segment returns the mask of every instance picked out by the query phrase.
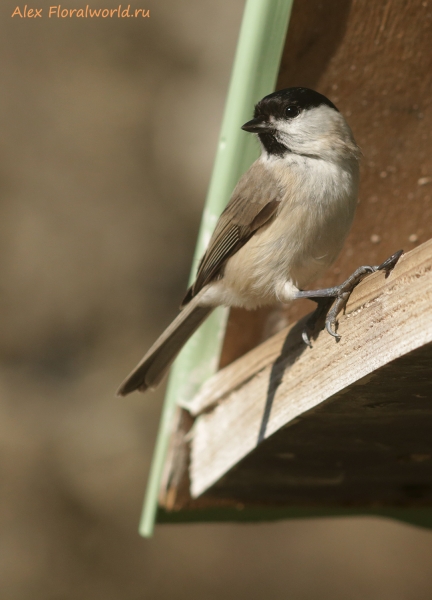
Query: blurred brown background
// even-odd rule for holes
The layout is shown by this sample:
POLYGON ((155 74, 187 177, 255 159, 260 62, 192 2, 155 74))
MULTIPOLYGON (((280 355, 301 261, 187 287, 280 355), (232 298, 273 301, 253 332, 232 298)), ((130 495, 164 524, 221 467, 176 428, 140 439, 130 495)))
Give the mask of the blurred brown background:
MULTIPOLYGON (((47 20, 48 2, 39 1, 46 18, 27 20, 10 17, 16 5, 8 1, 1 6, 1 128, 0 149, 1 215, 0 460, 1 478, 0 597, 4 600, 130 600, 174 598, 287 598, 295 600, 428 599, 432 596, 432 533, 382 519, 329 519, 257 525, 159 525, 152 541, 140 539, 136 531, 164 391, 120 400, 113 396, 118 383, 175 313, 185 287, 212 162, 244 2, 235 0, 153 0, 134 6, 151 9, 151 19, 47 20)), ((119 3, 106 0, 96 6, 116 7, 119 3)))

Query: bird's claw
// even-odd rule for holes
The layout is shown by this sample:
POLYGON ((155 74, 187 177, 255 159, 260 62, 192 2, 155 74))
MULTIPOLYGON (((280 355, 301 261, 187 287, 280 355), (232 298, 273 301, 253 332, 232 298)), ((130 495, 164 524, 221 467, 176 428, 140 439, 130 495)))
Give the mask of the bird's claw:
MULTIPOLYGON (((319 291, 322 296, 318 296, 317 291, 311 293, 310 298, 318 302, 319 306, 307 322, 302 334, 302 338, 305 344, 311 348, 310 333, 313 332, 317 321, 326 308, 326 302, 334 298, 333 304, 327 313, 325 321, 325 328, 328 333, 338 341, 342 338, 336 331, 337 323, 337 317, 346 304, 352 291, 365 275, 384 270, 387 277, 396 264, 404 251, 400 249, 378 266, 363 266, 359 268, 344 282, 339 286, 319 291)), ((307 292, 302 292, 303 297, 307 297, 307 292)))
POLYGON ((351 289, 347 290, 344 289, 344 283, 342 289, 337 296, 333 305, 327 314, 325 326, 328 333, 339 341, 341 337, 335 330, 337 322, 337 316, 345 306, 348 300, 351 293, 351 289))
POLYGON ((302 332, 302 339, 305 344, 310 348, 312 348, 312 344, 309 336, 309 332, 307 327, 306 325, 302 332))
POLYGON ((338 340, 342 339, 341 338, 341 337, 337 332, 332 329, 332 326, 336 324, 336 319, 330 319, 332 320, 327 319, 325 325, 325 327, 328 333, 332 336, 338 340))
POLYGON ((389 274, 389 273, 394 267, 397 263, 399 259, 402 255, 403 254, 403 250, 399 250, 377 267, 377 270, 385 270, 387 275, 389 274))

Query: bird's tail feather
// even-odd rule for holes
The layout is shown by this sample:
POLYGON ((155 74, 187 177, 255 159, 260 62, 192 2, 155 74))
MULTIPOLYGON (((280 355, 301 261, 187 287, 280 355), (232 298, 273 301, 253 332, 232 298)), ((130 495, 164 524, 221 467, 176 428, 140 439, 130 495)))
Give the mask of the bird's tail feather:
POLYGON ((160 336, 146 354, 141 361, 123 382, 117 391, 117 395, 124 396, 136 390, 145 391, 150 388, 156 388, 161 381, 185 343, 214 309, 210 306, 198 306, 199 297, 196 297, 183 309, 177 317, 160 336))

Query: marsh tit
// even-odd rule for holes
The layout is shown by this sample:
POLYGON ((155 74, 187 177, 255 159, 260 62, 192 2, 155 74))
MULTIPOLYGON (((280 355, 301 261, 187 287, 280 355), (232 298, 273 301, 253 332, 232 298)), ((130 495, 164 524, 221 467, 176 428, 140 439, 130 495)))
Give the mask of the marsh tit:
POLYGON ((354 218, 358 195, 360 150, 345 119, 332 102, 316 91, 300 87, 281 90, 264 97, 256 106, 253 119, 243 125, 242 129, 257 135, 262 149, 261 155, 240 179, 227 206, 219 218, 207 249, 199 265, 195 282, 188 290, 182 304, 180 313, 153 345, 138 365, 119 387, 118 394, 125 395, 137 389, 144 391, 159 384, 184 344, 216 306, 241 307, 248 309, 279 303, 288 303, 297 298, 309 298, 318 302, 318 308, 309 320, 303 335, 304 341, 310 346, 309 333, 322 313, 327 313, 326 328, 331 335, 338 337, 333 328, 337 316, 353 288, 364 275, 379 269, 391 269, 402 252, 398 252, 379 267, 361 267, 342 285, 322 290, 305 291, 306 287, 329 267, 339 254, 354 218))

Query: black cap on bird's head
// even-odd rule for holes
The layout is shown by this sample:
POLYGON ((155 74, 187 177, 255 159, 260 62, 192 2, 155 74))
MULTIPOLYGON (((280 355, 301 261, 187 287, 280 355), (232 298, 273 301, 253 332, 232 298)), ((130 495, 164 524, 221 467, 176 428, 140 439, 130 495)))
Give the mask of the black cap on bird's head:
POLYGON ((241 129, 250 132, 259 133, 271 130, 268 121, 269 117, 284 119, 291 119, 296 117, 304 110, 314 108, 322 105, 326 105, 338 111, 335 105, 325 96, 311 89, 298 87, 280 90, 266 96, 256 104, 254 114, 254 119, 244 124, 241 129))
POLYGON ((325 96, 313 90, 302 87, 294 87, 277 91, 266 96, 256 104, 254 112, 254 118, 243 125, 242 129, 249 132, 258 134, 262 143, 270 153, 277 154, 283 154, 287 152, 287 148, 281 145, 277 140, 274 135, 277 129, 277 122, 293 120, 305 111, 324 105, 338 112, 339 112, 335 105, 325 96))

